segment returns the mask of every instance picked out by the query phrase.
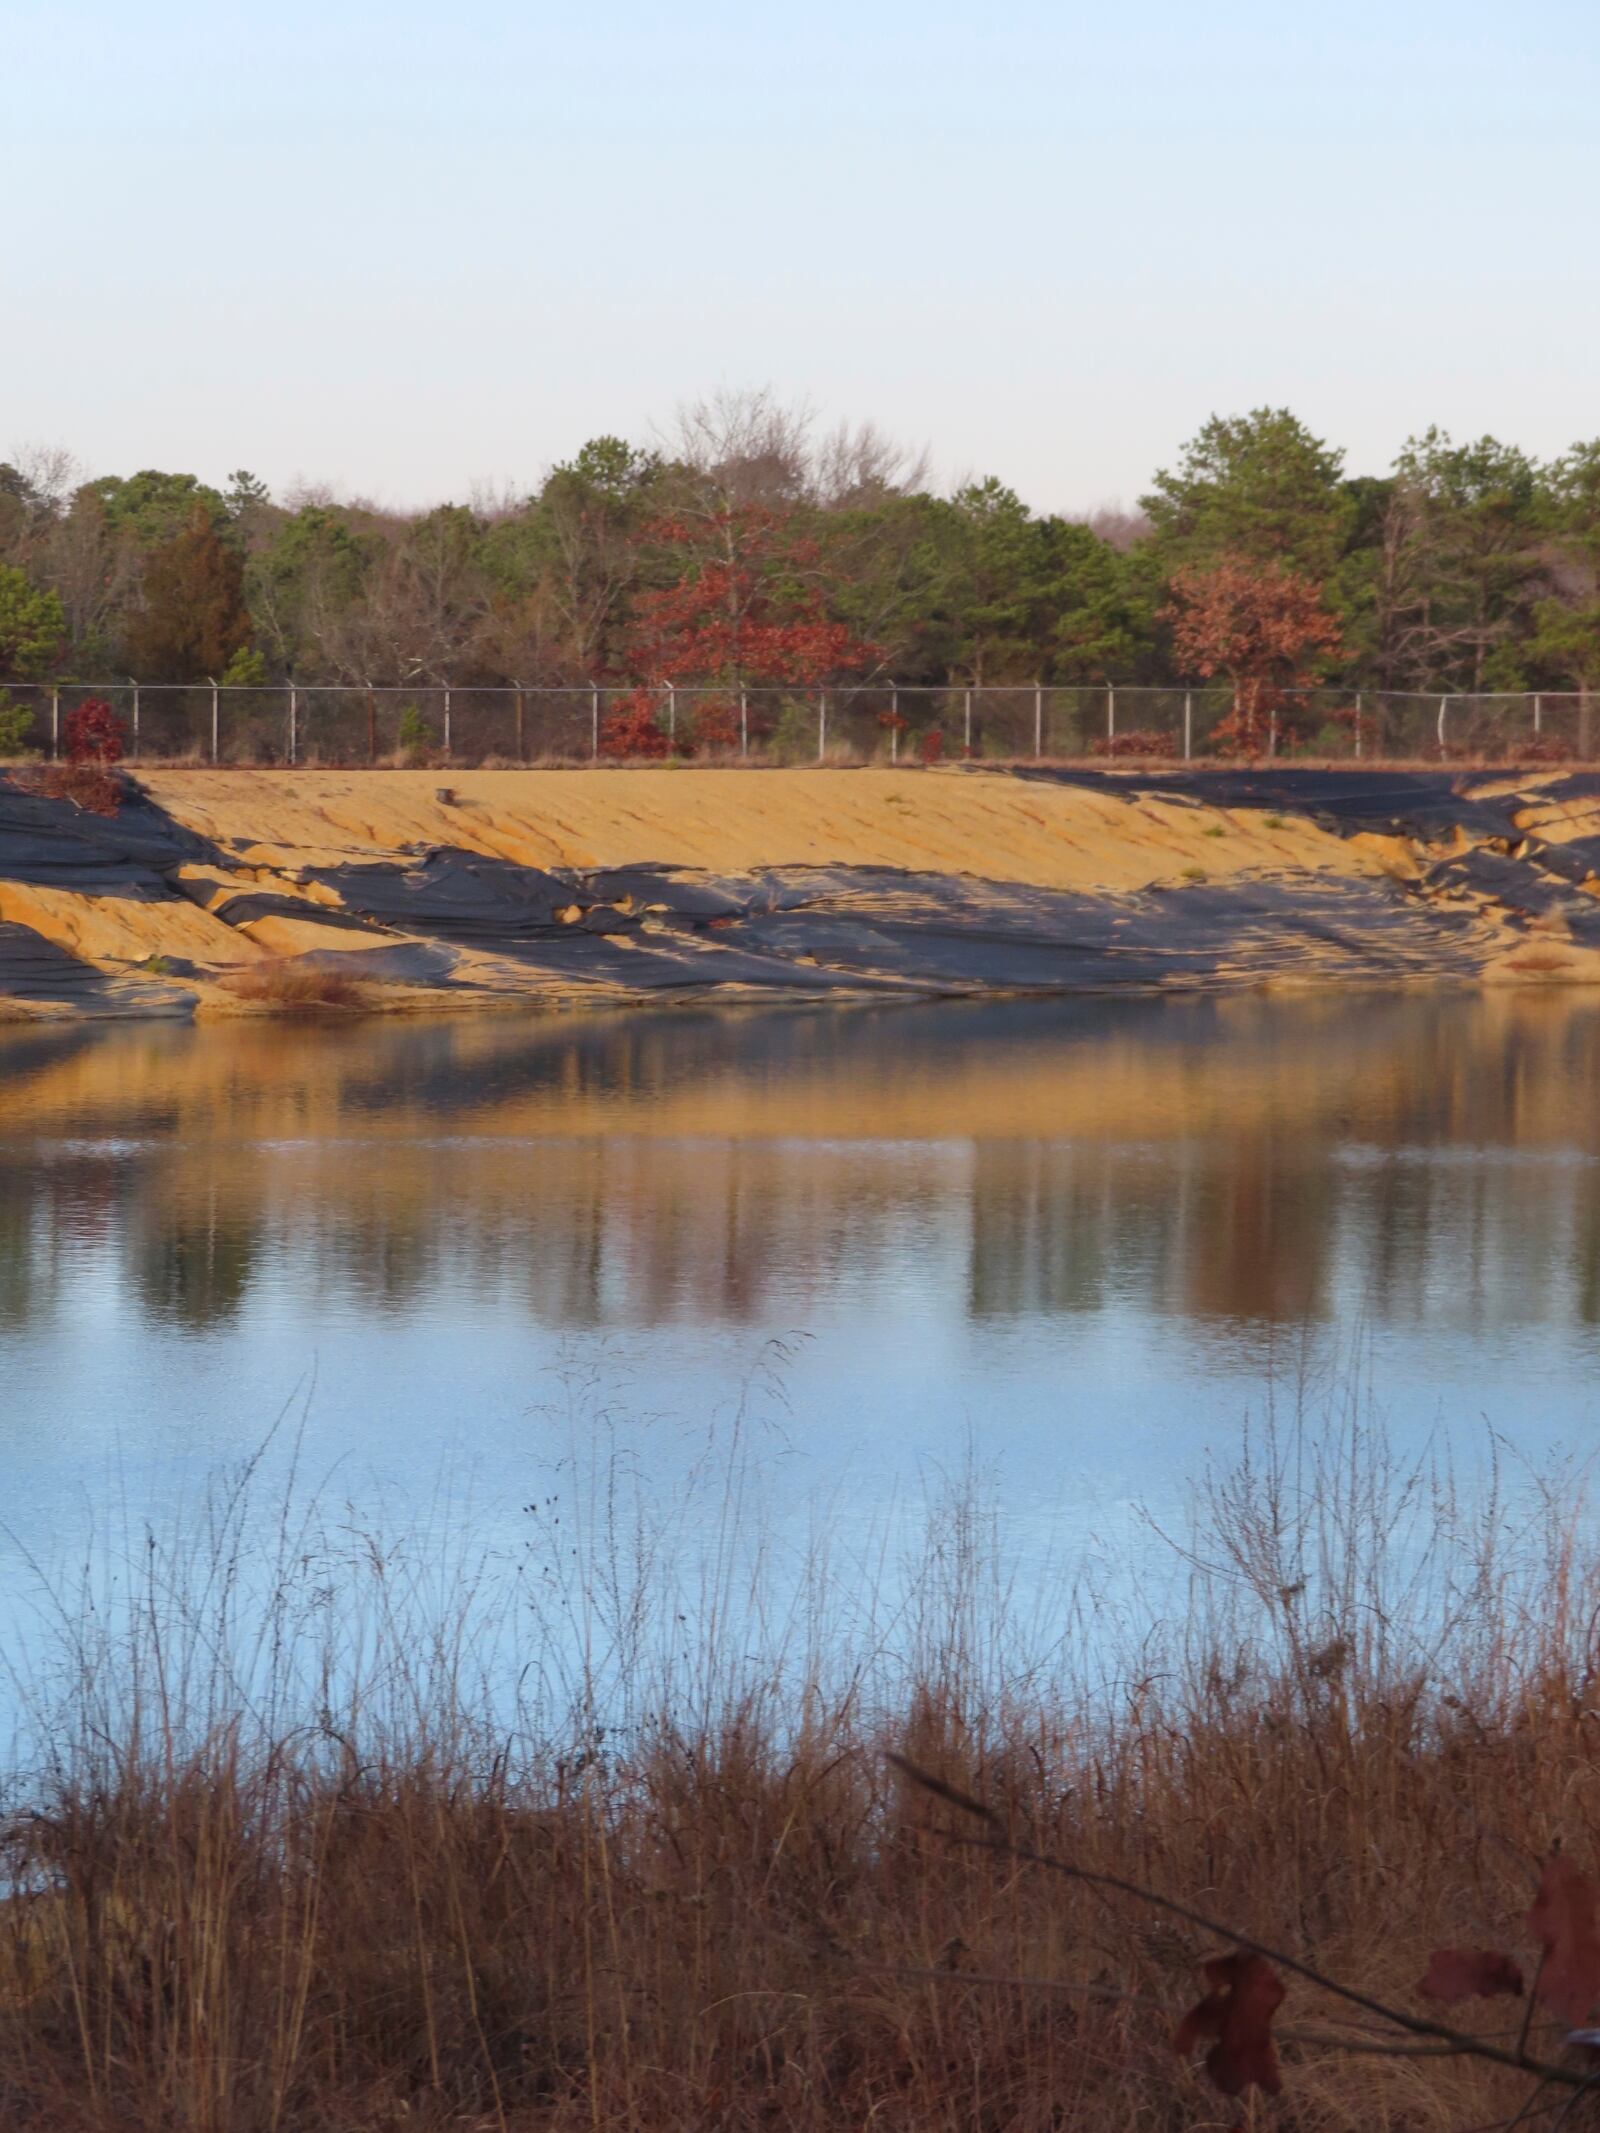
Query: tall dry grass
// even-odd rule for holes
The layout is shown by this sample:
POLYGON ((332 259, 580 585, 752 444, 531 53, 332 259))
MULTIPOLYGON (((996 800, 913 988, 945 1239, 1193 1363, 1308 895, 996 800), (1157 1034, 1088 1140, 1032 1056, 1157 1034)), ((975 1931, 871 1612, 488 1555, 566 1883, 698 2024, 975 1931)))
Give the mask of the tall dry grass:
MULTIPOLYGON (((629 1477, 602 1455, 564 1506, 542 1503, 524 1562, 477 1561, 443 1534, 395 1544, 314 1506, 260 1525, 242 1476, 177 1537, 137 1535, 122 1567, 57 1600, 59 1670, 30 1676, 31 1753, 17 1762, 6 1836, 12 1891, 0 1912, 0 2124, 243 2132, 384 2127, 1138 2129, 1267 2122, 1214 2098, 1169 2046, 1174 2015, 1194 1997, 1203 1935, 959 1840, 957 1818, 893 1774, 890 1747, 992 1802, 1021 1841, 1170 1894, 1407 2007, 1431 1946, 1512 1942, 1550 1842, 1600 1856, 1600 1699, 1593 1682, 1600 1560, 1572 1489, 1491 1475, 1467 1495, 1349 1421, 1266 1430, 1200 1484, 1186 1530, 1151 1542, 1151 1564, 1178 1563, 1180 1607, 1097 1611, 1086 1586, 1030 1617, 981 1492, 961 1485, 931 1512, 919 1562, 866 1596, 820 1553, 783 1600, 736 1451, 711 1487, 717 1510, 688 1574, 629 1477)), ((1284 2015, 1288 2127, 1461 2128, 1507 2121, 1527 2084, 1460 2061, 1353 2051, 1350 2011, 1297 1986, 1284 2015)))
POLYGON ((238 998, 277 1013, 291 1015, 360 1009, 371 1004, 371 986, 345 972, 301 957, 284 956, 237 967, 220 981, 222 988, 238 998))

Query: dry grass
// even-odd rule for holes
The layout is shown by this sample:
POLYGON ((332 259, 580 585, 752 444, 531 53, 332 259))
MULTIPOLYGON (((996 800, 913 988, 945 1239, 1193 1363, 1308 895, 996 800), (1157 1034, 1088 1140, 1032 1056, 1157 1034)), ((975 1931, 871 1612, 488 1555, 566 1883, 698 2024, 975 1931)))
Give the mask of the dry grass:
POLYGON ((1526 975, 1551 975, 1573 968, 1574 958, 1557 949, 1533 947, 1507 960, 1507 968, 1526 975))
MULTIPOLYGON (((1028 1654, 982 1518, 959 1504, 933 1522, 923 1571, 876 1618, 829 1621, 826 1602, 776 1635, 721 1571, 692 1624, 687 1664, 651 1641, 683 1608, 636 1537, 582 1556, 572 1672, 518 1591, 502 1609, 474 1576, 463 1599, 429 1612, 430 1567, 364 1538, 343 1552, 288 1521, 253 1574, 232 1502, 194 1557, 142 1546, 139 1580, 121 1613, 64 1606, 73 1670, 57 1704, 38 1709, 42 1765, 13 1788, 12 1897, 0 1920, 0 2123, 116 2129, 650 2128, 1175 2129, 1235 2122, 1169 2048, 1173 2015, 1195 1996, 1200 1934, 951 1839, 960 1819, 895 1778, 889 1747, 992 1801, 1021 1840, 1179 1897, 1408 2007, 1430 1946, 1515 1944, 1539 1858, 1556 1838, 1587 1860, 1600 1849, 1593 1626, 1600 1571, 1558 1492, 1533 1493, 1515 1516, 1394 1465, 1351 1428, 1327 1442, 1271 1438, 1202 1492, 1185 1605, 1165 1626, 1068 1615, 1028 1654)), ((1288 2127, 1447 2129, 1507 2119, 1527 2084, 1458 2062, 1345 2052, 1350 2013, 1297 1986, 1285 2011, 1288 2127)))
POLYGON ((95 761, 80 763, 53 763, 42 766, 35 765, 14 774, 21 789, 38 793, 48 798, 69 801, 82 811, 111 819, 117 815, 128 790, 128 782, 124 773, 95 761))
POLYGON ((274 958, 239 968, 222 981, 224 988, 238 998, 283 1014, 303 1014, 330 1011, 360 1010, 369 1004, 369 988, 356 978, 321 963, 313 963, 299 957, 274 958))

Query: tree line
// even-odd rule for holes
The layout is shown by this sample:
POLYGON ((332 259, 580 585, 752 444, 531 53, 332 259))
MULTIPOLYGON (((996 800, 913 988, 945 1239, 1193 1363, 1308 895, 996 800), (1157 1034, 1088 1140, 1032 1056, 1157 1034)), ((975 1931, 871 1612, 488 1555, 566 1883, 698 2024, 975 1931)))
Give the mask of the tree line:
POLYGON ((1209 419, 1131 513, 1037 514, 993 476, 935 494, 922 461, 869 426, 824 434, 768 393, 722 394, 683 412, 670 439, 649 446, 601 436, 549 471, 534 493, 402 513, 309 490, 277 499, 248 471, 217 488, 186 472, 84 477, 62 453, 34 453, 0 465, 0 680, 350 684, 619 685, 640 690, 640 722, 665 683, 794 686, 891 676, 902 684, 1231 682, 1237 737, 1249 743, 1282 688, 1319 681, 1389 691, 1577 690, 1600 686, 1600 438, 1544 464, 1490 436, 1459 445, 1437 428, 1410 439, 1385 475, 1349 475, 1342 455, 1283 408, 1209 419))

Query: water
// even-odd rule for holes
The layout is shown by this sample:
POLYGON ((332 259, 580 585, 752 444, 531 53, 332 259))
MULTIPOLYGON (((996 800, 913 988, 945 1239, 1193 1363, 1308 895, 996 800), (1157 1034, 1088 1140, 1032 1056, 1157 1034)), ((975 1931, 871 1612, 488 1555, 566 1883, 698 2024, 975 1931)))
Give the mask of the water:
POLYGON ((871 1548, 910 1523, 941 1476, 978 1465, 1022 1548, 1128 1562, 1151 1543, 1134 1507, 1175 1517, 1188 1477, 1267 1407, 1368 1398, 1406 1448, 1442 1442, 1470 1468, 1494 1431, 1535 1471, 1593 1442, 1600 1341, 1600 1004, 1554 992, 930 1006, 793 1013, 684 1010, 612 1017, 32 1031, 0 1041, 0 1581, 193 1499, 217 1464, 245 1455, 286 1409, 298 1429, 301 1484, 403 1517, 454 1518, 513 1547, 578 1431, 625 1443, 639 1486, 666 1501, 737 1419, 774 1481, 778 1516, 871 1548))

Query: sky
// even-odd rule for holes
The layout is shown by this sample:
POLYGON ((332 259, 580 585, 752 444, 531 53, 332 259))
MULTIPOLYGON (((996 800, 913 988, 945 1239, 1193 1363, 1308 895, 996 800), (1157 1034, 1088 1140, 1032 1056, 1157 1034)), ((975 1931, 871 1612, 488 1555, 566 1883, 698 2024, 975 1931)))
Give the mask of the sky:
POLYGON ((3 0, 10 214, 0 280, 0 447, 66 445, 95 474, 159 465, 219 480, 236 467, 407 506, 532 485, 596 433, 646 440, 697 394, 756 385, 930 449, 939 482, 993 473, 1042 510, 1132 504, 1209 415, 1284 404, 1370 473, 1431 422, 1463 437, 1490 431, 1545 458, 1599 431, 1600 0, 1273 0, 988 0, 813 0, 809 7, 645 0, 387 0, 3 0))

